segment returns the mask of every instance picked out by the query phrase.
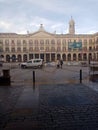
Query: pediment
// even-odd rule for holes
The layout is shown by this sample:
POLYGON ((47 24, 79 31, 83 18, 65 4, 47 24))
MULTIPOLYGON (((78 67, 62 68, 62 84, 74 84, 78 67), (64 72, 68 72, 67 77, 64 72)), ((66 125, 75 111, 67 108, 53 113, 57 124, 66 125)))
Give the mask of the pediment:
POLYGON ((54 34, 46 32, 47 31, 38 31, 29 35, 31 36, 29 37, 33 37, 31 38, 36 37, 38 38, 39 36, 40 38, 47 37, 53 37, 54 35, 54 34))

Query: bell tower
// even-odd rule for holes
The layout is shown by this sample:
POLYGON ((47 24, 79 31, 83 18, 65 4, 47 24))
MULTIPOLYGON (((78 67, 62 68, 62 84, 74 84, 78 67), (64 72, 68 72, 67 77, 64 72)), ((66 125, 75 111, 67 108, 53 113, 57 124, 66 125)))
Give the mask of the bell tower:
POLYGON ((75 23, 71 15, 71 20, 69 22, 69 34, 75 34, 75 23))

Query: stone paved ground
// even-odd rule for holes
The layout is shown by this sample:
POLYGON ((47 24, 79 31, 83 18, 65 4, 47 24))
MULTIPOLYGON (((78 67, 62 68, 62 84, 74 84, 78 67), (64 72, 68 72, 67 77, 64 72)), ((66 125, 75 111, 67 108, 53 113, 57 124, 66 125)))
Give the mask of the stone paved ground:
POLYGON ((56 85, 45 85, 35 86, 35 88, 31 87, 32 86, 17 87, 7 88, 5 91, 5 88, 0 87, 0 92, 1 92, 2 89, 2 93, 0 93, 0 102, 1 109, 0 114, 0 130, 38 130, 68 130, 98 130, 98 92, 94 91, 88 87, 84 85, 80 84, 58 84, 56 85))
POLYGON ((0 130, 55 130, 98 130, 98 87, 97 83, 92 83, 87 80, 88 76, 88 68, 82 68, 83 70, 83 84, 79 84, 79 71, 82 67, 76 67, 63 66, 63 69, 57 69, 54 67, 47 67, 41 70, 35 70, 36 74, 36 82, 35 86, 33 86, 32 81, 32 71, 31 69, 27 69, 23 70, 19 68, 13 68, 10 70, 11 78, 11 86, 0 86, 0 130))
POLYGON ((98 128, 98 93, 97 93, 82 85, 78 84, 74 85, 70 84, 63 85, 61 84, 54 87, 55 86, 48 86, 48 88, 44 86, 43 85, 40 91, 40 95, 41 97, 39 98, 40 102, 40 120, 41 118, 44 120, 41 120, 41 124, 44 129, 54 129, 60 130, 58 129, 65 130, 97 130, 98 128), (57 92, 58 90, 58 94, 57 92))
POLYGON ((17 101, 22 91, 23 87, 20 87, 16 86, 18 87, 5 86, 1 87, 0 85, 0 130, 3 126, 4 128, 5 123, 9 120, 9 116, 12 112, 17 101))

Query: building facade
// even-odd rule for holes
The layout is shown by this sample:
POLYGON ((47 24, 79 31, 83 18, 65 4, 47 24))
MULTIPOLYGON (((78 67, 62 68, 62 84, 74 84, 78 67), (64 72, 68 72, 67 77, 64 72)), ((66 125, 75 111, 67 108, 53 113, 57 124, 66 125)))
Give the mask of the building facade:
POLYGON ((51 61, 55 61, 58 59, 63 59, 63 61, 88 61, 89 59, 98 61, 98 33, 90 34, 75 34, 75 23, 73 19, 71 17, 71 20, 69 22, 69 33, 67 34, 62 34, 50 33, 46 31, 45 30, 42 24, 41 24, 39 29, 37 32, 33 33, 24 34, 8 33, 0 33, 0 58, 6 62, 19 62, 26 61, 33 58, 43 58, 45 62, 51 61))

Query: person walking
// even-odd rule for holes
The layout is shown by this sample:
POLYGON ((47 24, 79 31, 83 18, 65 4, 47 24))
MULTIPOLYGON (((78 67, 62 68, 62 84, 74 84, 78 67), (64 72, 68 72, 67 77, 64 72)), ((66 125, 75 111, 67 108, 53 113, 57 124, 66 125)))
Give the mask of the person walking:
POLYGON ((60 62, 61 61, 57 60, 57 68, 60 68, 60 62))
POLYGON ((62 69, 63 62, 62 58, 60 61, 60 66, 62 69))

